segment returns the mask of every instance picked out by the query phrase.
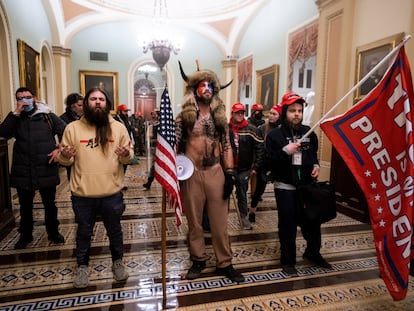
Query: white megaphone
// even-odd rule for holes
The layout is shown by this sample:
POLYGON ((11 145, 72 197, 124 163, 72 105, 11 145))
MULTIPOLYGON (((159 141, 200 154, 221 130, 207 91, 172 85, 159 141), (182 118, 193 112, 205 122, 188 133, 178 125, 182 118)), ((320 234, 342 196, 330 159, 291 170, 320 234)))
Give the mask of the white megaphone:
POLYGON ((191 177, 194 171, 194 165, 190 159, 184 155, 181 154, 176 156, 176 160, 177 178, 179 181, 185 180, 191 177))

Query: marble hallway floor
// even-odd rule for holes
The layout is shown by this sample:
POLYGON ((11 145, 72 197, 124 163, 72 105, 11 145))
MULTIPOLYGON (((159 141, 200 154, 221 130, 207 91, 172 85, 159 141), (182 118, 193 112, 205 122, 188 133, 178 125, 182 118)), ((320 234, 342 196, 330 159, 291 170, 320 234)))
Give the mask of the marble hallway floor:
MULTIPOLYGON (((92 244, 90 267, 90 284, 85 290, 74 289, 72 285, 75 268, 75 237, 76 227, 70 201, 70 194, 64 171, 62 171, 62 182, 58 189, 57 204, 59 209, 60 229, 66 240, 64 245, 55 245, 48 241, 43 222, 43 208, 37 195, 34 213, 35 225, 33 242, 25 249, 15 250, 14 245, 20 237, 15 227, 0 243, 0 310, 161 310, 164 304, 170 310, 338 310, 414 310, 414 281, 410 278, 408 294, 405 300, 397 302, 393 301, 379 275, 372 234, 370 226, 341 214, 335 219, 322 226, 322 254, 333 266, 332 271, 313 266, 302 259, 305 244, 299 229, 297 241, 298 276, 290 277, 281 271, 277 223, 277 214, 272 187, 268 186, 260 204, 253 230, 241 230, 233 199, 230 202, 229 229, 234 256, 233 265, 247 277, 245 283, 237 284, 215 273, 215 259, 211 245, 210 234, 205 234, 210 258, 200 279, 189 281, 182 279, 190 264, 186 240, 187 227, 185 216, 182 226, 176 227, 174 213, 168 207, 166 221, 166 288, 163 289, 161 250, 161 215, 162 189, 155 181, 150 191, 143 191, 142 184, 145 180, 145 159, 141 158, 141 165, 129 166, 126 176, 128 189, 125 193, 126 210, 122 220, 125 248, 124 262, 131 276, 125 283, 117 283, 112 278, 110 254, 105 230, 101 220, 96 223, 92 244), (163 302, 163 291, 167 294, 163 302)), ((14 195, 13 204, 16 223, 20 221, 17 200, 14 195)))

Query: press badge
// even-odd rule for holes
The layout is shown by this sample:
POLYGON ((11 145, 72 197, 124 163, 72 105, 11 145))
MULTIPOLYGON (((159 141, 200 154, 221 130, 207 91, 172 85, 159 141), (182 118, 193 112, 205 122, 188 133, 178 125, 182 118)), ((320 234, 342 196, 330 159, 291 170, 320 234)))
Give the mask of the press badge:
MULTIPOLYGON (((298 166, 302 165, 302 149, 303 148, 299 147, 296 152, 292 155, 292 164, 298 166)), ((299 139, 295 137, 294 140, 296 142, 300 142, 300 140, 299 139)))
POLYGON ((293 154, 292 157, 292 164, 295 165, 299 166, 302 165, 302 152, 303 151, 299 150, 293 154))

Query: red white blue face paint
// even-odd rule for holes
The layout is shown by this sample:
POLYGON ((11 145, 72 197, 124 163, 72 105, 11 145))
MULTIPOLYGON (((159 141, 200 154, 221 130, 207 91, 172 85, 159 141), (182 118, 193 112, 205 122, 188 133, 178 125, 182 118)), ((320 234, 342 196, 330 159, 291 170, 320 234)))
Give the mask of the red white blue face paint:
POLYGON ((203 80, 198 84, 197 91, 197 96, 201 97, 206 91, 207 91, 212 94, 213 94, 213 87, 212 83, 205 80, 203 80))

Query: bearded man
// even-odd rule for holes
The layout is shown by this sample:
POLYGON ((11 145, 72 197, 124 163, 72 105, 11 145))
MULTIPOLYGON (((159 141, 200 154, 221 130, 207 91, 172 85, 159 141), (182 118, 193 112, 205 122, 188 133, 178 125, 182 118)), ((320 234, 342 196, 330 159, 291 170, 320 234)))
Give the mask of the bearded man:
POLYGON ((78 268, 73 283, 75 288, 84 288, 88 286, 88 268, 91 240, 97 214, 101 214, 109 240, 112 259, 112 272, 116 281, 125 281, 129 275, 122 261, 123 255, 123 235, 120 221, 125 207, 121 190, 123 183, 124 175, 123 164, 129 163, 133 157, 133 150, 129 135, 124 125, 114 120, 110 113, 111 101, 103 89, 93 88, 86 93, 84 101, 84 116, 79 120, 72 122, 67 126, 63 135, 60 152, 58 158, 60 165, 72 165, 70 183, 72 205, 78 224, 76 239, 76 253, 78 268))
POLYGON ((230 142, 228 123, 225 114, 225 107, 218 95, 219 90, 229 85, 220 86, 218 78, 215 73, 209 70, 199 70, 190 76, 186 76, 180 64, 180 68, 183 78, 187 83, 187 89, 184 99, 183 110, 176 118, 176 129, 178 152, 186 155, 194 163, 194 173, 190 178, 182 182, 181 186, 185 211, 189 230, 188 234, 189 248, 192 264, 185 277, 190 280, 200 277, 201 272, 206 266, 206 262, 209 257, 206 252, 202 222, 204 208, 207 211, 212 238, 212 244, 216 257, 216 273, 225 276, 234 282, 244 282, 244 276, 232 267, 232 253, 227 229, 228 225, 228 200, 234 186, 235 176, 232 148, 230 142))
POLYGON ((274 180, 274 192, 277 204, 278 218, 278 229, 280 244, 282 271, 288 275, 297 275, 296 264, 296 243, 297 225, 301 227, 303 237, 306 241, 306 247, 303 258, 318 266, 327 269, 333 268, 322 256, 320 252, 321 246, 321 223, 317 221, 304 221, 297 212, 297 207, 300 203, 296 190, 298 186, 311 183, 319 177, 319 162, 317 157, 318 145, 317 135, 312 131, 308 137, 302 138, 311 128, 302 124, 305 99, 291 90, 282 96, 282 100, 278 105, 281 110, 281 125, 270 131, 266 138, 265 145, 268 161, 274 180))

